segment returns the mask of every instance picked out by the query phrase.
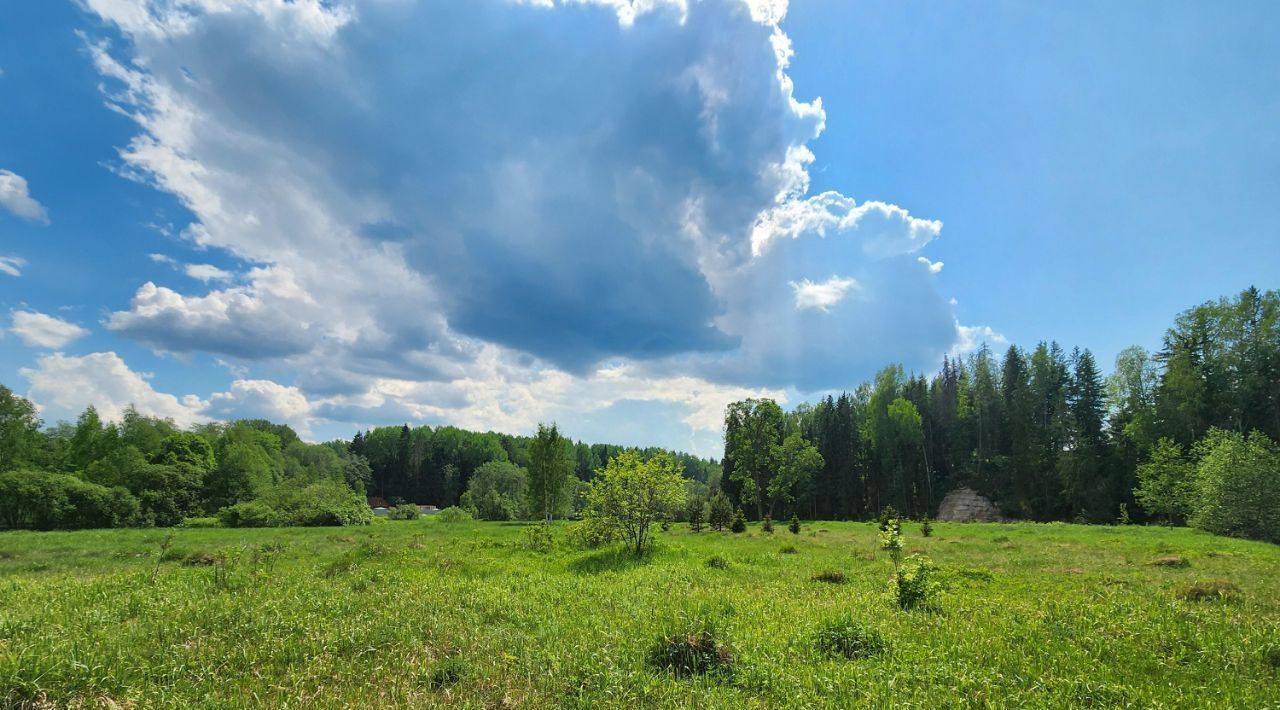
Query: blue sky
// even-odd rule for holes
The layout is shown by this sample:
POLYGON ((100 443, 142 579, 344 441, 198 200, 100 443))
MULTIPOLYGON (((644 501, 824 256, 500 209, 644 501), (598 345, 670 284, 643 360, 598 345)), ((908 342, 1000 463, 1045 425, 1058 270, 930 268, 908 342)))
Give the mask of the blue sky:
POLYGON ((1092 348, 1104 364, 1129 343, 1153 348, 1178 310, 1253 285, 1272 289, 1280 272, 1276 235, 1280 172, 1280 12, 1273 4, 1107 3, 944 3, 745 0, 522 2, 87 0, 6 4, 0 16, 0 381, 37 401, 47 422, 70 418, 91 401, 110 416, 128 405, 185 423, 256 415, 289 422, 312 439, 349 435, 359 427, 408 421, 527 433, 538 420, 557 419, 573 437, 720 453, 719 419, 726 401, 758 394, 797 403, 831 389, 851 388, 891 361, 931 373, 945 353, 1045 339, 1092 348))

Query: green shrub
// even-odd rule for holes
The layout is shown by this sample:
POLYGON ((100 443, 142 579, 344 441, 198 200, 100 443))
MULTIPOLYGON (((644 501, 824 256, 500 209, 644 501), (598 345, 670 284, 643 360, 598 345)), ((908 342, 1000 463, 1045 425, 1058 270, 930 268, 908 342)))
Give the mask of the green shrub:
POLYGON ((373 516, 365 501, 340 481, 323 481, 307 484, 301 481, 285 481, 267 490, 259 498, 223 508, 218 514, 219 519, 226 527, 329 526, 340 526, 369 524, 373 516))
POLYGON ((921 525, 921 532, 923 537, 932 537, 933 527, 930 517, 927 514, 923 519, 921 525))
POLYGON ((729 561, 720 555, 714 555, 705 561, 706 566, 713 569, 727 569, 729 566, 729 561))
POLYGON ((859 623, 848 617, 828 619, 820 625, 813 637, 814 645, 820 653, 833 658, 841 657, 851 660, 866 658, 888 651, 888 644, 877 630, 859 623))
POLYGON ((138 524, 141 520, 140 501, 122 487, 110 488, 83 480, 75 476, 32 470, 17 470, 0 473, 0 524, 11 529, 26 529, 47 530, 121 527, 138 524))
POLYGON ((618 540, 616 529, 605 521, 595 518, 590 518, 577 523, 570 528, 566 535, 566 540, 570 546, 579 549, 594 549, 618 540))
POLYGON ((900 608, 909 609, 928 606, 941 587, 933 577, 934 568, 928 558, 920 555, 910 555, 898 566, 891 581, 891 594, 900 608))
POLYGON ((780 554, 797 554, 798 550, 794 545, 788 544, 783 546, 780 550, 780 554))
POLYGON ((773 534, 773 526, 770 514, 769 516, 767 513, 762 520, 762 531, 767 534, 773 534))
POLYGON ((451 506, 442 510, 433 517, 442 523, 451 523, 468 522, 473 520, 473 516, 465 509, 455 506, 451 506))
POLYGON ((801 524, 799 520, 797 515, 793 513, 788 528, 791 533, 798 535, 801 531, 801 524))
POLYGON ((391 508, 388 512, 387 518, 393 520, 416 520, 420 515, 419 511, 416 505, 405 503, 391 508))
POLYGON ((746 520, 742 510, 739 507, 735 512, 730 528, 733 533, 742 533, 746 531, 746 520))
POLYGON ((186 528, 216 528, 223 527, 221 520, 214 515, 209 517, 192 517, 186 518, 181 522, 181 527, 186 528))
POLYGON ((273 527, 281 525, 281 518, 271 506, 262 500, 251 500, 222 508, 216 515, 223 526, 244 528, 251 527, 273 527))
POLYGON ((521 546, 528 550, 539 552, 547 552, 553 547, 554 541, 550 525, 545 523, 531 525, 523 530, 522 535, 521 546))

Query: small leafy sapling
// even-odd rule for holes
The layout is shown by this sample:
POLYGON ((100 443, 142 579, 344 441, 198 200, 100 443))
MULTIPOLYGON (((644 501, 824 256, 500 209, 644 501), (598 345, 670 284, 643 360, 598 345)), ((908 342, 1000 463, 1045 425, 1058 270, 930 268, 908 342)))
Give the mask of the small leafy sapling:
POLYGON ((894 565, 895 571, 900 570, 903 547, 900 524, 896 518, 890 518, 883 523, 881 532, 879 536, 879 542, 881 549, 887 551, 894 565))

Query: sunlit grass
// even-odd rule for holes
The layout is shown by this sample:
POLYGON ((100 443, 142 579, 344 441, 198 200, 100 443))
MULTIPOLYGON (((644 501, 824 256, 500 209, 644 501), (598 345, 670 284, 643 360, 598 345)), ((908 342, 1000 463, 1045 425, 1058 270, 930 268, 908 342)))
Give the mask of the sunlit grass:
POLYGON ((1280 548, 1184 530, 1025 524, 977 525, 938 524, 929 539, 910 523, 904 531, 906 553, 926 553, 939 567, 945 590, 929 611, 900 611, 887 595, 891 562, 877 550, 874 524, 807 523, 801 533, 692 534, 681 525, 657 536, 658 548, 638 562, 620 549, 582 551, 565 548, 562 525, 550 553, 527 549, 520 524, 422 522, 382 522, 363 529, 177 530, 165 549, 166 530, 0 534, 0 705, 132 704, 137 707, 315 707, 389 705, 644 707, 917 706, 1265 707, 1280 704, 1280 548), (721 672, 680 676, 650 665, 655 643, 704 622, 728 648, 732 666, 721 672), (883 641, 884 651, 845 659, 820 643, 837 622, 883 641), (845 575, 842 585, 813 580, 828 571, 845 575))

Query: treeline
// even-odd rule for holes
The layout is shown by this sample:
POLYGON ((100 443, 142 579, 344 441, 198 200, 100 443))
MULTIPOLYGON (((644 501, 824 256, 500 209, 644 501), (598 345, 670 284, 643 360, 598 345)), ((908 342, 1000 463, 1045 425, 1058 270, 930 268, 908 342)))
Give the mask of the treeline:
MULTIPOLYGON (((260 419, 202 425, 183 431, 171 421, 145 416, 130 406, 118 422, 104 422, 91 405, 74 423, 61 422, 45 430, 32 403, 0 385, 0 527, 38 529, 176 525, 192 519, 217 517, 200 523, 240 526, 337 525, 367 522, 370 516, 366 496, 381 496, 393 503, 432 503, 442 508, 463 502, 484 518, 526 517, 535 507, 511 491, 524 491, 536 438, 472 432, 452 427, 384 427, 357 434, 353 440, 312 444, 302 441, 292 428, 260 419), (490 473, 469 499, 463 500, 476 471, 488 466, 490 473)), ((615 445, 576 443, 555 439, 557 469, 580 482, 589 479, 623 448, 615 445)), ((719 480, 719 463, 680 453, 671 453, 694 492, 704 492, 719 480)), ((556 505, 556 515, 581 509, 583 487, 563 486, 564 506, 556 505)), ((643 456, 650 457, 661 450, 644 449, 643 456)))
MULTIPOLYGON (((370 493, 393 503, 401 501, 434 504, 442 508, 459 504, 477 470, 489 463, 509 463, 521 469, 529 469, 535 436, 520 436, 488 432, 473 432, 450 426, 412 428, 405 425, 377 428, 356 434, 350 445, 350 452, 367 460, 371 469, 370 493)), ((646 459, 658 453, 667 453, 676 461, 686 479, 705 488, 718 483, 721 467, 717 461, 657 448, 637 449, 609 444, 592 444, 579 441, 557 443, 567 449, 566 457, 573 476, 580 482, 590 481, 613 457, 624 450, 637 450, 646 459)))
POLYGON ((1205 440, 1226 441, 1217 432, 1248 434, 1257 451, 1273 451, 1280 434, 1280 293, 1249 288, 1237 296, 1203 304, 1178 315, 1156 354, 1134 345, 1118 355, 1113 372, 1105 378, 1090 351, 1042 342, 1029 350, 1013 345, 999 355, 984 347, 965 359, 944 359, 941 370, 929 378, 892 365, 857 389, 785 412, 767 399, 734 403, 727 412, 724 488, 732 499, 757 515, 795 512, 816 519, 870 519, 886 505, 915 518, 933 513, 946 490, 967 484, 999 502, 1009 516, 1026 519, 1100 522, 1170 516, 1159 507, 1138 500, 1140 466, 1152 461, 1154 451, 1195 468, 1203 457, 1205 440), (822 457, 809 477, 786 471, 787 438, 794 450, 804 443, 822 457))
POLYGON ((217 515, 225 524, 249 526, 296 525, 333 525, 366 522, 370 515, 362 493, 372 474, 366 461, 350 452, 347 443, 307 444, 290 427, 259 420, 209 424, 182 431, 169 420, 147 417, 128 407, 119 422, 104 422, 91 405, 74 424, 63 422, 43 431, 33 405, 0 385, 0 525, 10 528, 67 529, 90 527, 173 526, 190 519, 217 515))

